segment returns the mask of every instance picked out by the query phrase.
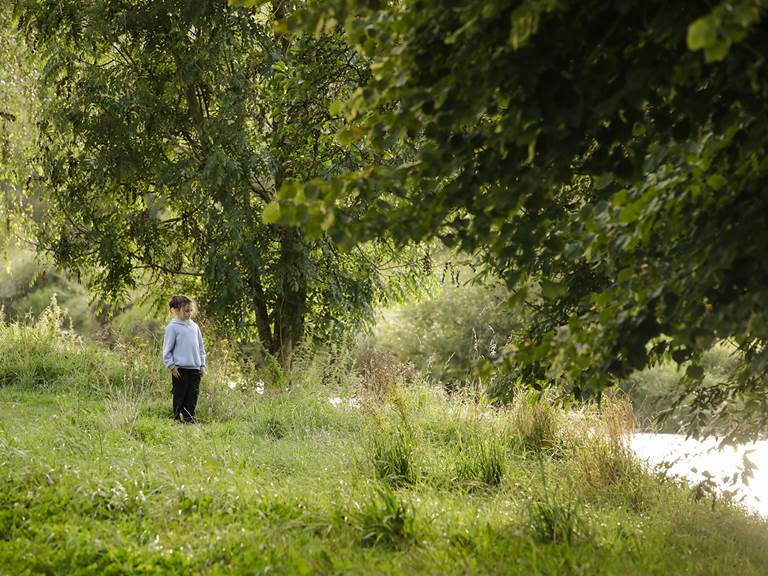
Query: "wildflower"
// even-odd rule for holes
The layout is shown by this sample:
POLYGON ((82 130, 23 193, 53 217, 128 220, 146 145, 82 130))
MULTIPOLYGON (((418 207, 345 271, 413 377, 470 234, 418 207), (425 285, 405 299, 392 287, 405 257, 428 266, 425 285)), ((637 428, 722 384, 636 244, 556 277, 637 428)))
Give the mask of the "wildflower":
POLYGON ((263 381, 260 380, 255 382, 255 390, 257 394, 262 395, 264 394, 264 388, 265 386, 263 381))

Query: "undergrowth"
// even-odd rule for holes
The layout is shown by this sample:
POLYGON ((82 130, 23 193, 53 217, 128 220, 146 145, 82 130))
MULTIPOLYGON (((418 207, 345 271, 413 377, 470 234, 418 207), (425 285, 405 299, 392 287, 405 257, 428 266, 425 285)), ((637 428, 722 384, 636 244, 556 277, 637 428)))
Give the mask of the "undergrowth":
POLYGON ((237 365, 212 344, 210 370, 202 382, 199 426, 183 426, 170 419, 170 383, 158 357, 146 351, 109 350, 81 341, 67 332, 54 309, 34 325, 0 324, 0 574, 327 574, 400 574, 404 572, 446 574, 768 574, 768 524, 725 502, 698 501, 691 486, 645 469, 625 446, 633 425, 631 407, 622 397, 608 397, 601 406, 583 405, 567 410, 549 393, 520 393, 511 405, 499 408, 471 395, 449 394, 412 376, 382 385, 367 385, 361 372, 342 372, 324 357, 314 367, 309 356, 281 375, 237 365))

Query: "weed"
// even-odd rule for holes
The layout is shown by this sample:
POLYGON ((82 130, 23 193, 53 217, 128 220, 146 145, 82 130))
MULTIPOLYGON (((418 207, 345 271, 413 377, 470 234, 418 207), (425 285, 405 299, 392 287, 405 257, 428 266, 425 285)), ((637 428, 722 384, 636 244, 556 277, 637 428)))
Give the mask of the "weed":
POLYGON ((372 435, 372 461, 376 476, 380 479, 393 485, 399 485, 411 483, 415 480, 416 475, 413 460, 413 447, 414 443, 413 434, 403 426, 398 426, 393 429, 379 429, 372 435))
POLYGON ((504 477, 506 469, 506 455, 502 443, 493 431, 487 431, 464 439, 460 446, 460 450, 457 459, 457 478, 468 483, 490 486, 498 486, 504 477))
POLYGON ((372 494, 365 505, 359 510, 355 516, 361 542, 366 546, 383 545, 393 547, 400 547, 417 542, 415 527, 415 513, 412 505, 400 499, 394 491, 385 487, 381 487, 372 494))
POLYGON ((578 539, 586 535, 587 529, 586 523, 583 519, 580 508, 573 495, 566 499, 554 493, 550 488, 548 479, 543 460, 539 457, 539 464, 541 471, 541 485, 543 489, 543 495, 528 500, 528 513, 527 528, 530 534, 539 542, 547 544, 573 544, 578 539))
POLYGON ((112 428, 118 429, 125 428, 132 430, 135 426, 138 418, 145 405, 148 389, 147 382, 143 380, 137 381, 129 376, 125 376, 121 387, 110 386, 106 393, 105 401, 107 414, 112 428))
POLYGON ((575 453, 575 462, 581 481, 588 487, 598 491, 614 485, 620 482, 626 483, 642 474, 642 470, 629 445, 628 438, 634 426, 634 418, 631 404, 625 397, 608 397, 603 401, 599 417, 593 421, 593 428, 590 434, 585 435, 575 453))
POLYGON ((263 429, 264 434, 269 437, 276 440, 282 439, 287 435, 289 428, 283 420, 276 416, 270 415, 264 420, 263 429))
POLYGON ((553 451, 558 445, 561 425, 560 412, 555 406, 551 398, 534 391, 525 391, 517 396, 509 412, 509 418, 510 434, 513 447, 524 452, 530 452, 553 451))
POLYGON ((528 520, 527 527, 532 536, 539 542, 547 544, 572 544, 586 535, 586 524, 582 517, 578 504, 571 500, 563 501, 547 493, 543 499, 529 501, 528 510, 528 520))
POLYGON ((149 418, 143 417, 135 421, 129 432, 132 437, 144 444, 152 445, 160 443, 163 439, 163 434, 155 418, 149 418))
POLYGON ((359 355, 357 362, 357 369, 362 379, 364 390, 380 398, 390 395, 397 385, 407 378, 413 376, 414 370, 411 365, 403 363, 393 354, 383 350, 372 348, 366 348, 359 355))

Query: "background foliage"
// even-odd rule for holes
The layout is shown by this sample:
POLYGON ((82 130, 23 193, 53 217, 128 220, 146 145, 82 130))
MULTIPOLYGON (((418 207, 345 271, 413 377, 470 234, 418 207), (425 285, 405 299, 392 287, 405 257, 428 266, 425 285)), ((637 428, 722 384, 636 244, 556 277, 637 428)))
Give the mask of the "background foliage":
POLYGON ((338 119, 327 110, 332 99, 343 98, 367 73, 367 66, 337 35, 290 37, 272 31, 271 18, 285 15, 288 6, 281 3, 253 13, 232 9, 223 0, 170 2, 130 5, 116 1, 95 4, 74 0, 59 3, 54 10, 47 2, 24 0, 15 3, 20 25, 44 62, 40 165, 47 209, 36 231, 42 247, 66 268, 79 272, 107 305, 119 305, 129 290, 188 291, 201 296, 206 309, 229 333, 248 340, 256 333, 263 348, 286 359, 306 332, 325 340, 370 318, 371 305, 402 278, 408 286, 420 273, 419 265, 408 265, 411 254, 393 250, 385 243, 370 243, 342 253, 325 237, 309 239, 298 229, 262 223, 262 214, 286 178, 304 179, 356 168, 371 157, 364 148, 340 148, 334 140, 338 119), (400 273, 381 277, 378 265, 398 261, 400 273))

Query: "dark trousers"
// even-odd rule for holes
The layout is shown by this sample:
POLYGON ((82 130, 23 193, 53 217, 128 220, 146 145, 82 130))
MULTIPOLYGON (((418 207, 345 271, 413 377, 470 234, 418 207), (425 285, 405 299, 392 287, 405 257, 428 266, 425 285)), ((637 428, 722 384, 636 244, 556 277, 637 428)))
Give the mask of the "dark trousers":
POLYGON ((180 378, 176 378, 172 376, 173 409, 174 419, 186 422, 194 422, 196 406, 198 400, 201 375, 199 370, 193 369, 179 368, 180 378))

